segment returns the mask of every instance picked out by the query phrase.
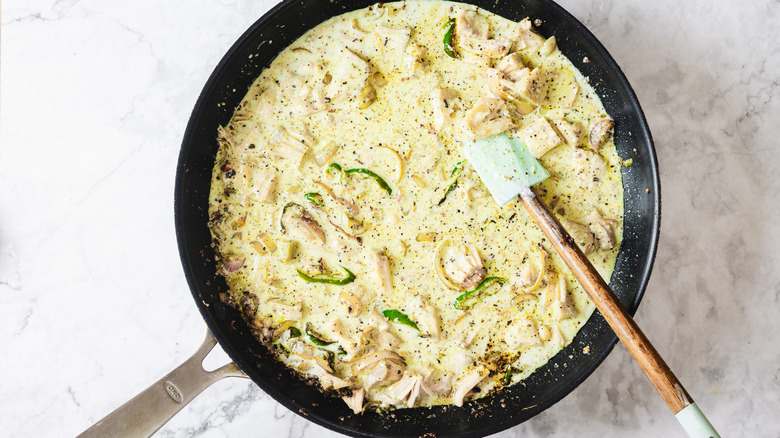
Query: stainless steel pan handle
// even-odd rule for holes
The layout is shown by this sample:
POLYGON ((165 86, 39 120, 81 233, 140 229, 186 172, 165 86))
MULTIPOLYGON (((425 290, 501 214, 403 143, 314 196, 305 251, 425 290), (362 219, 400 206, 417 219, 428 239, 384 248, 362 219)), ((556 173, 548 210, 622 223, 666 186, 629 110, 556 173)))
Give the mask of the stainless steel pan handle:
POLYGON ((204 359, 217 343, 211 332, 207 330, 206 338, 196 353, 175 369, 129 401, 112 412, 82 433, 79 437, 92 438, 90 437, 102 438, 110 436, 137 437, 149 437, 159 429, 186 405, 205 389, 214 383, 226 377, 248 377, 232 362, 212 371, 206 371, 202 365, 204 359))

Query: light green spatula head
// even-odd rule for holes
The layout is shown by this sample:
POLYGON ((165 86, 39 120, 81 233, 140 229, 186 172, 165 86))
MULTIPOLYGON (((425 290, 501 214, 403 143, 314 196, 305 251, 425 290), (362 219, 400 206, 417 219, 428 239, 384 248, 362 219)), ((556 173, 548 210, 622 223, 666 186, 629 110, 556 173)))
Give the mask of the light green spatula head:
POLYGON ((548 173, 530 152, 522 141, 518 139, 513 139, 503 133, 501 135, 471 142, 464 143, 464 152, 467 158, 475 169, 497 203, 502 206, 513 200, 521 191, 538 183, 549 177, 548 173))

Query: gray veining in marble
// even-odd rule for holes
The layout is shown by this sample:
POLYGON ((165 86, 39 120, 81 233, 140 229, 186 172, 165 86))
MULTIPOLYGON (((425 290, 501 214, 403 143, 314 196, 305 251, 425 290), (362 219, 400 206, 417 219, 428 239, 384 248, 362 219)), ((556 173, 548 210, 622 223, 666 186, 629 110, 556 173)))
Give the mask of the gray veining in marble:
MULTIPOLYGON (((202 338, 204 324, 192 302, 179 263, 172 218, 174 168, 183 131, 199 91, 223 53, 247 27, 273 5, 272 1, 205 0, 181 1, 8 0, 2 3, 0 53, 0 310, 0 343, 4 356, 0 361, 0 425, 4 436, 74 436, 190 356, 202 338)), ((627 75, 642 104, 655 139, 661 172, 663 211, 661 240, 653 276, 637 316, 638 322, 723 436, 780 437, 780 349, 776 339, 780 330, 780 157, 780 2, 758 0, 747 5, 727 0, 560 2, 601 40, 627 75)), ((684 436, 674 417, 622 347, 618 346, 601 367, 568 397, 530 421, 496 435, 502 437, 684 436)), ((208 389, 156 434, 161 437, 223 437, 270 436, 307 438, 336 435, 286 410, 246 379, 228 379, 208 389)), ((222 351, 207 359, 215 365, 228 360, 222 351)))

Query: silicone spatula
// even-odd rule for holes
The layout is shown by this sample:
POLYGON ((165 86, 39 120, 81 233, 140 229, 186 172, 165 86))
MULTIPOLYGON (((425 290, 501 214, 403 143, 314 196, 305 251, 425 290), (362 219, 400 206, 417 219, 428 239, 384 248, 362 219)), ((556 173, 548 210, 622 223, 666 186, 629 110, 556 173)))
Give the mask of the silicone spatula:
POLYGON ((550 176, 522 142, 503 135, 464 144, 464 152, 497 203, 502 206, 519 196, 527 211, 550 241, 552 245, 589 296, 591 300, 668 405, 690 437, 699 438, 720 438, 718 434, 644 334, 581 250, 544 202, 535 192, 532 187, 550 176))

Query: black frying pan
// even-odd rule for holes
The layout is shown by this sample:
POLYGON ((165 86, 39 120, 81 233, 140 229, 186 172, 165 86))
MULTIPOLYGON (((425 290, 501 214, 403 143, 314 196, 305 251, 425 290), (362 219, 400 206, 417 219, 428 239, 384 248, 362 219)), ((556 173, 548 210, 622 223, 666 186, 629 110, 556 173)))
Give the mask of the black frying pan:
MULTIPOLYGON (((615 345, 617 338, 598 312, 591 317, 571 344, 523 382, 491 396, 467 403, 462 408, 446 407, 402 409, 386 414, 370 412, 355 416, 341 400, 328 397, 304 382, 274 358, 254 337, 238 311, 221 303, 219 294, 228 290, 224 281, 218 274, 208 226, 208 198, 212 169, 218 146, 215 139, 218 125, 225 125, 253 81, 280 51, 312 27, 333 16, 371 5, 369 0, 287 0, 272 9, 247 30, 229 50, 210 77, 197 102, 186 130, 178 163, 175 194, 175 223, 183 267, 196 304, 214 336, 233 361, 260 387, 287 408, 322 426, 352 436, 419 436, 427 433, 439 436, 473 436, 491 434, 516 425, 534 416, 565 396, 593 372, 615 345)), ((471 3, 517 22, 527 16, 542 21, 537 30, 545 36, 556 36, 559 48, 590 81, 616 123, 614 137, 620 157, 633 159, 633 166, 622 168, 625 199, 624 237, 610 286, 632 315, 635 311, 647 284, 656 251, 660 217, 660 190, 656 158, 650 133, 636 97, 620 69, 605 49, 585 27, 558 5, 548 0, 516 0, 502 2, 479 0, 471 3)))

